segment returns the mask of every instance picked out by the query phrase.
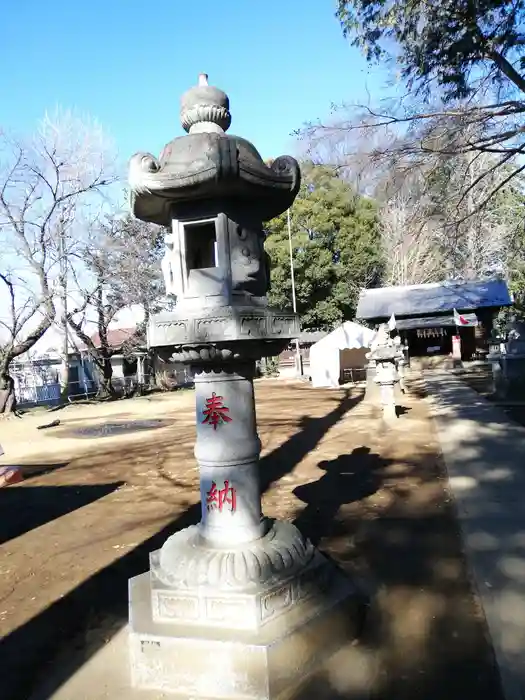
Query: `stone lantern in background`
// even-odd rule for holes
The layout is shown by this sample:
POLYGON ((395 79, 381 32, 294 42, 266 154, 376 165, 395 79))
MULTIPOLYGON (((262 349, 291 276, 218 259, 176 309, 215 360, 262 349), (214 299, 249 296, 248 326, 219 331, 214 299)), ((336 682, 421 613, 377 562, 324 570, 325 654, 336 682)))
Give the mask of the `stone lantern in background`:
POLYGON ((399 387, 402 393, 405 394, 406 390, 405 378, 406 370, 405 370, 407 362, 406 361, 406 349, 403 345, 400 335, 396 335, 393 340, 394 346, 397 352, 396 359, 396 366, 398 379, 399 383, 399 387))
POLYGON ((395 394, 395 386, 399 379, 396 365, 403 353, 390 337, 387 324, 381 324, 372 343, 369 358, 374 362, 375 368, 375 372, 373 380, 379 387, 380 391, 380 401, 382 408, 383 419, 388 423, 395 421, 397 417, 395 394))
POLYGON ((253 382, 256 360, 279 354, 300 331, 297 315, 268 308, 269 266, 264 247, 263 222, 285 211, 293 203, 300 186, 300 167, 292 157, 280 157, 267 167, 252 144, 240 137, 226 135, 231 119, 227 94, 207 84, 207 76, 201 74, 198 85, 187 92, 181 99, 181 123, 188 134, 170 141, 158 159, 149 154, 137 153, 129 163, 133 213, 140 219, 170 227, 162 266, 167 292, 176 297, 176 310, 154 316, 148 330, 149 346, 165 358, 189 365, 195 380, 197 436, 195 454, 200 469, 201 523, 175 533, 150 558, 150 571, 130 580, 130 644, 133 685, 140 688, 156 688, 196 698, 277 698, 291 691, 311 670, 313 663, 354 635, 362 602, 350 581, 289 523, 270 520, 262 515, 259 481, 260 440, 257 433, 253 382))

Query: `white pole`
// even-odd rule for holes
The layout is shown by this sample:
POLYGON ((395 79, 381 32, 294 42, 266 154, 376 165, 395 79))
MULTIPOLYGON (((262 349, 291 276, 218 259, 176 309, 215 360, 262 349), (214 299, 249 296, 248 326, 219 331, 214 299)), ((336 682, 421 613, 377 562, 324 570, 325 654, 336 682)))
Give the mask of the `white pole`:
MULTIPOLYGON (((287 220, 289 244, 289 249, 291 272, 292 296, 293 310, 296 314, 297 310, 295 286, 294 268, 293 261, 293 254, 291 230, 291 219, 290 208, 287 211, 287 220)), ((296 337, 295 341, 296 367, 297 374, 301 377, 302 371, 302 365, 299 345, 299 341, 296 337)))
POLYGON ((59 233, 59 271, 62 312, 62 317, 61 321, 63 336, 61 379, 61 399, 64 400, 68 397, 69 383, 69 336, 67 316, 68 311, 67 306, 67 294, 68 296, 67 284, 68 280, 67 257, 65 246, 65 229, 63 221, 59 233))

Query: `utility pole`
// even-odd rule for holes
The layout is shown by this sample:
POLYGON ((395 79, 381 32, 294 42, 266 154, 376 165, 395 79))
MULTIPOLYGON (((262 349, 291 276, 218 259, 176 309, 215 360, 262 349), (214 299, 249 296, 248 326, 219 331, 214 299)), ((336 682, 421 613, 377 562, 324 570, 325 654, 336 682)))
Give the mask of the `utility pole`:
MULTIPOLYGON (((297 312, 294 269, 293 258, 293 253, 291 231, 291 219, 290 209, 287 210, 287 220, 289 244, 289 249, 291 272, 292 298, 294 314, 297 312)), ((300 355, 299 339, 295 338, 295 362, 296 372, 298 376, 302 376, 303 370, 301 353, 300 355)))
POLYGON ((59 249, 59 291, 61 298, 62 315, 61 322, 63 337, 60 380, 62 401, 67 401, 69 388, 69 336, 67 316, 67 264, 65 223, 63 219, 60 224, 58 245, 59 249))

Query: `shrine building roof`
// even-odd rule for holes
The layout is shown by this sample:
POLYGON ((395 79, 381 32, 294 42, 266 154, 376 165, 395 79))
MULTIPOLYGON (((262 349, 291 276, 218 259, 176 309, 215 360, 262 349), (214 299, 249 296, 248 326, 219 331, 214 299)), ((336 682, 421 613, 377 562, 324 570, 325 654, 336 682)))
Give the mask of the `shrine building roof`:
POLYGON ((501 279, 486 279, 461 282, 455 281, 403 286, 393 286, 362 290, 360 295, 356 315, 356 319, 374 321, 387 320, 393 314, 397 317, 411 317, 447 314, 455 309, 460 313, 485 308, 496 308, 512 305, 512 301, 506 282, 501 279))

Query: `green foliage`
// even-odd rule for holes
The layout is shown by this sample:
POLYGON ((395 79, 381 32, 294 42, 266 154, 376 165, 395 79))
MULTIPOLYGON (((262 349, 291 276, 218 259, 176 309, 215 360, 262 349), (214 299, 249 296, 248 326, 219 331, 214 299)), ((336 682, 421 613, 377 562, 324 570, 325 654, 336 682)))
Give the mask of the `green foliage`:
MULTIPOLYGON (((378 283, 382 267, 378 218, 375 203, 359 195, 329 167, 304 163, 302 167, 302 183, 300 192, 291 210, 291 225, 297 308, 304 329, 330 329, 343 321, 354 317, 359 289, 378 283)), ((292 291, 287 216, 285 212, 267 224, 266 250, 270 256, 272 267, 269 299, 272 307, 292 308, 292 291)))
POLYGON ((269 357, 265 358, 262 366, 262 371, 264 376, 269 377, 275 377, 279 375, 279 357, 269 357))
POLYGON ((338 0, 337 14, 345 34, 351 38, 353 44, 363 49, 369 61, 380 61, 394 57, 404 79, 408 81, 409 87, 417 87, 421 93, 430 98, 439 84, 446 99, 460 99, 473 95, 480 79, 487 78, 498 87, 512 84, 520 90, 524 89, 525 82, 519 72, 524 66, 524 2, 507 0, 442 0, 432 3, 421 0, 338 0))

